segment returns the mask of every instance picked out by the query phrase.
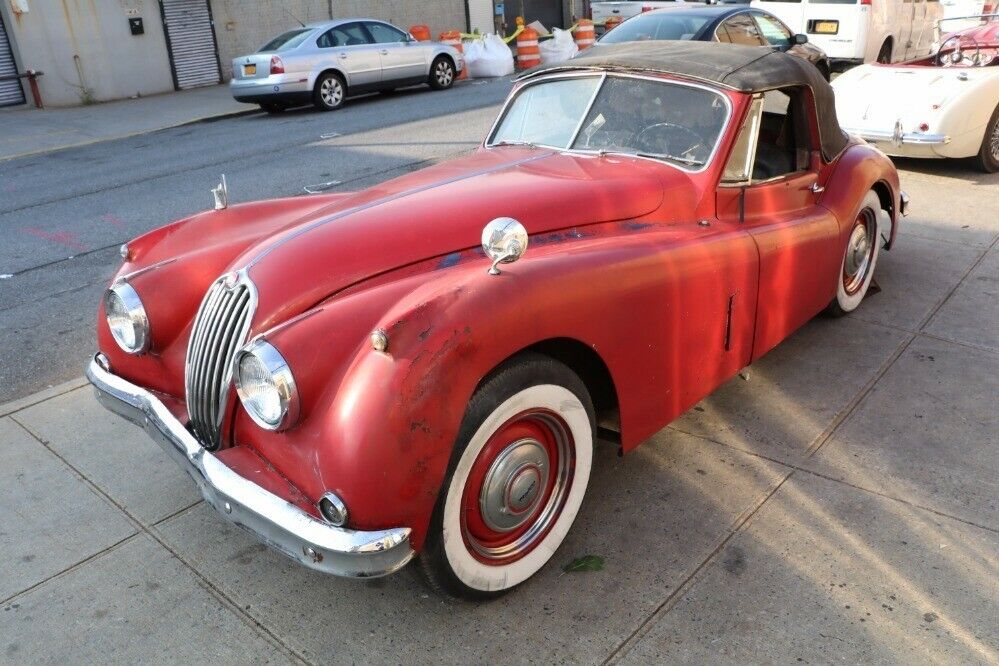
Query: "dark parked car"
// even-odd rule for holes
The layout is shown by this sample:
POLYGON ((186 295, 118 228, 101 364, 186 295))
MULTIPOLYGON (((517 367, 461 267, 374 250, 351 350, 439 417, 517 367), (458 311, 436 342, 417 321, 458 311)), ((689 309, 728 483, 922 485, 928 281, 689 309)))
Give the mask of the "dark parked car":
POLYGON ((597 45, 634 41, 657 40, 677 40, 714 41, 753 46, 768 46, 811 61, 828 81, 830 70, 827 56, 821 48, 809 43, 806 35, 793 33, 781 20, 768 12, 744 5, 728 4, 709 6, 688 4, 645 12, 632 17, 606 33, 598 40, 597 45))

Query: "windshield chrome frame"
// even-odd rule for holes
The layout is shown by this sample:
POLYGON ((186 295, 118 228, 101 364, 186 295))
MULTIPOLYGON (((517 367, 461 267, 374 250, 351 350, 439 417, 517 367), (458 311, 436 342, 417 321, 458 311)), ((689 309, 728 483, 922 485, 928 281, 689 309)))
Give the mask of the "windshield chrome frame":
POLYGON ((649 160, 676 168, 687 173, 701 173, 713 164, 732 118, 733 108, 730 98, 717 88, 699 83, 679 79, 623 72, 609 72, 605 70, 587 70, 589 71, 566 72, 542 76, 526 82, 513 94, 508 97, 487 135, 487 139, 483 144, 485 148, 503 147, 494 142, 495 136, 512 103, 529 87, 554 80, 585 77, 599 77, 599 81, 567 146, 555 146, 531 142, 531 146, 554 150, 564 153, 584 155, 609 155, 649 160), (726 116, 722 123, 709 155, 703 164, 695 169, 662 157, 651 155, 641 155, 622 151, 590 150, 572 148, 583 128, 582 127, 607 79, 612 77, 648 80, 657 83, 698 89, 713 93, 722 99, 726 110, 726 116))

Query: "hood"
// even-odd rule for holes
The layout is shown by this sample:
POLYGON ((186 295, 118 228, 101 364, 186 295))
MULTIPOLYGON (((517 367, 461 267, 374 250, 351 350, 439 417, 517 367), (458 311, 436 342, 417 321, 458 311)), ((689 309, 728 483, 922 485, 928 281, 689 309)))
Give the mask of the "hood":
POLYGON ((260 332, 308 309, 330 295, 373 276, 428 259, 479 246, 483 226, 493 218, 507 216, 520 220, 531 235, 590 224, 636 218, 656 210, 663 200, 663 178, 688 180, 681 171, 639 159, 574 155, 520 147, 491 148, 404 176, 341 199, 297 224, 256 243, 234 261, 231 269, 245 268, 260 292, 253 330, 260 332))
POLYGON ((854 129, 891 130, 900 119, 906 131, 911 131, 922 122, 930 122, 934 116, 947 110, 949 102, 973 86, 976 79, 989 74, 977 68, 948 68, 932 66, 887 66, 865 65, 843 74, 832 83, 836 93, 837 114, 843 127, 854 129))

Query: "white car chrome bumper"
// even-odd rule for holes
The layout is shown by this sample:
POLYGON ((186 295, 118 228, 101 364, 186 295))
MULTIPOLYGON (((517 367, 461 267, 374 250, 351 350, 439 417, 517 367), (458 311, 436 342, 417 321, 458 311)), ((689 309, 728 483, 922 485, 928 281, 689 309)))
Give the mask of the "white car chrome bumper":
POLYGON ((874 143, 888 143, 896 147, 904 145, 933 146, 947 145, 951 140, 950 136, 943 134, 930 134, 918 132, 902 132, 898 127, 893 131, 865 129, 856 129, 844 126, 843 130, 850 134, 858 136, 866 141, 874 143))

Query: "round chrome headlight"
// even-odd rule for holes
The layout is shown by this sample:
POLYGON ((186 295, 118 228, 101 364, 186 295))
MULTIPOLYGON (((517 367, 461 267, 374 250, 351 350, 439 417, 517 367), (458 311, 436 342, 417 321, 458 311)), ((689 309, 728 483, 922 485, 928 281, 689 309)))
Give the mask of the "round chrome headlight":
POLYGON ((235 381, 238 395, 246 411, 257 425, 268 430, 281 430, 294 423, 298 415, 298 394, 293 376, 286 362, 274 346, 262 340, 257 340, 241 350, 236 359, 235 381))
POLYGON ((104 297, 105 313, 108 326, 117 344, 125 351, 131 354, 141 354, 148 349, 150 340, 148 319, 143 305, 135 289, 126 282, 118 282, 106 291, 104 297))

